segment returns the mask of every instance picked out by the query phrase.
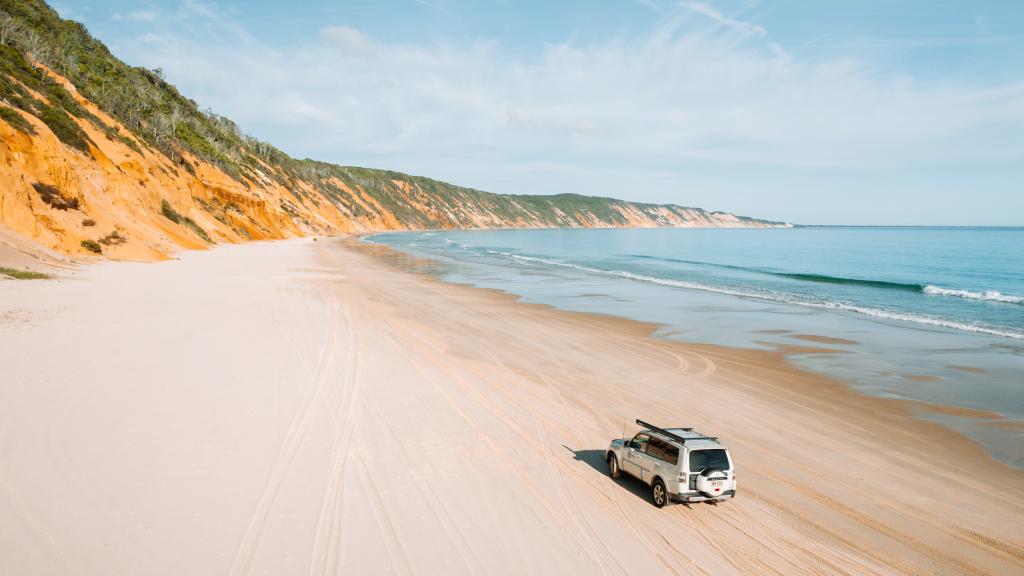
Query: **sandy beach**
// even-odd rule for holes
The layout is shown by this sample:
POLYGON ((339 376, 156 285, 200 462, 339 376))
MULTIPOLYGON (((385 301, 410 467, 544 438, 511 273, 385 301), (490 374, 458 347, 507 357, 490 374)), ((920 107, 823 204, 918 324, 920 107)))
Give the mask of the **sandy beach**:
MULTIPOLYGON (((1024 574, 1024 474, 992 460, 980 446, 937 424, 914 419, 911 404, 857 395, 842 384, 792 367, 779 352, 748 351, 654 340, 650 325, 520 303, 502 293, 443 283, 429 275, 409 272, 404 256, 347 239, 320 238, 219 247, 158 264, 103 263, 46 281, 0 281, 0 574, 639 574, 1024 574), (722 505, 653 507, 641 482, 608 477, 602 455, 612 437, 636 432, 635 417, 666 426, 691 426, 722 438, 737 461, 739 497, 722 505)), ((807 334, 807 345, 828 340, 807 334)))

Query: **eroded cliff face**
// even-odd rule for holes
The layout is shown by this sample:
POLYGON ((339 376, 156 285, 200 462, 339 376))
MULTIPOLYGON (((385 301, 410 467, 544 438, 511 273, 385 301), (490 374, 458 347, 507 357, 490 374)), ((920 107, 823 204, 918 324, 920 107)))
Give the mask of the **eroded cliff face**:
MULTIPOLYGON (((496 195, 396 173, 326 166, 317 181, 298 179, 263 161, 246 175, 231 177, 220 168, 183 151, 177 161, 153 148, 81 95, 68 80, 39 67, 57 81, 95 118, 72 118, 89 139, 87 152, 64 144, 39 117, 0 102, 6 115, 17 114, 31 126, 31 130, 17 129, 9 119, 0 122, 0 225, 52 249, 73 255, 146 260, 160 259, 177 250, 202 248, 218 243, 383 230, 438 228, 573 227, 702 227, 777 226, 773 223, 691 208, 633 203, 571 195, 549 197, 496 195)), ((45 96, 33 92, 34 97, 45 102, 45 96)))
POLYGON ((88 154, 64 145, 42 120, 24 111, 8 108, 31 124, 35 135, 19 131, 6 122, 0 122, 0 224, 53 249, 67 253, 88 255, 96 253, 82 246, 82 240, 98 242, 104 256, 122 259, 159 259, 176 250, 202 248, 214 242, 235 242, 253 239, 285 238, 313 233, 336 234, 360 227, 331 203, 314 204, 271 181, 248 184, 236 181, 214 166, 191 157, 192 172, 141 142, 119 123, 79 95, 69 83, 60 79, 68 91, 97 118, 136 145, 137 151, 120 139, 113 139, 90 121, 74 119, 90 139, 88 154), (304 217, 301 225, 283 206, 289 206, 304 217))

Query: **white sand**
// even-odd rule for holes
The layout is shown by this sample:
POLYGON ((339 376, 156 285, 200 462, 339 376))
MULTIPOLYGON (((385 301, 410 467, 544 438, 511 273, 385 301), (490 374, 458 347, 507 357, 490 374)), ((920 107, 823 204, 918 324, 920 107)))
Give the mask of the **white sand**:
POLYGON ((936 425, 910 420, 901 404, 861 397, 830 381, 797 372, 772 355, 656 342, 636 323, 558 312, 399 271, 335 242, 305 240, 223 247, 161 264, 102 264, 62 281, 0 282, 0 574, 570 574, 891 573, 1024 574, 1024 476, 990 460, 977 446, 936 425), (603 471, 602 450, 621 430, 623 417, 697 428, 723 437, 739 465, 740 496, 727 504, 653 508, 639 482, 610 480, 603 471))

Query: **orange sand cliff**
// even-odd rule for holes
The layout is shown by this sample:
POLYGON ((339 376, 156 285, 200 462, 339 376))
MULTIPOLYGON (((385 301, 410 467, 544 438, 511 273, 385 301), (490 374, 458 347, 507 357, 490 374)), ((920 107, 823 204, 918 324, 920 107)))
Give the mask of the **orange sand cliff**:
MULTIPOLYGON (((195 176, 137 139, 141 154, 120 141, 110 139, 91 122, 76 120, 94 143, 88 156, 63 144, 41 120, 29 114, 18 111, 37 131, 32 137, 0 121, 0 224, 47 247, 67 253, 90 254, 79 245, 83 239, 100 240, 115 231, 126 239, 123 244, 110 243, 102 247, 104 255, 118 259, 159 259, 176 250, 202 248, 208 244, 190 227, 175 223, 160 212, 164 199, 181 215, 192 219, 215 242, 236 242, 252 239, 286 238, 315 233, 330 234, 379 226, 379 222, 357 222, 329 202, 313 203, 300 198, 269 179, 245 186, 214 166, 193 157, 186 157, 195 167, 195 176), (32 184, 54 185, 64 198, 78 201, 78 209, 59 210, 45 203, 32 184), (286 202, 315 226, 302 228, 279 206, 286 202), (207 212, 201 204, 220 208, 207 212)), ((68 82, 64 86, 95 115, 122 134, 134 139, 126 128, 80 96, 68 82)))

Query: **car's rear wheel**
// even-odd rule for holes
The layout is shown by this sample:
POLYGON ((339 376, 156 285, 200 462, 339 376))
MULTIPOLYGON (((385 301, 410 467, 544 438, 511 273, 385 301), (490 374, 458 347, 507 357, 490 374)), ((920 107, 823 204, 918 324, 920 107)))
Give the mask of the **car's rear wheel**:
POLYGON ((668 500, 668 495, 666 487, 664 483, 660 478, 656 478, 652 484, 651 491, 652 489, 652 501, 656 507, 661 508, 667 504, 668 500))
POLYGON ((614 454, 609 454, 607 462, 608 464, 609 474, 611 478, 619 478, 621 474, 621 471, 618 463, 617 458, 614 454))

